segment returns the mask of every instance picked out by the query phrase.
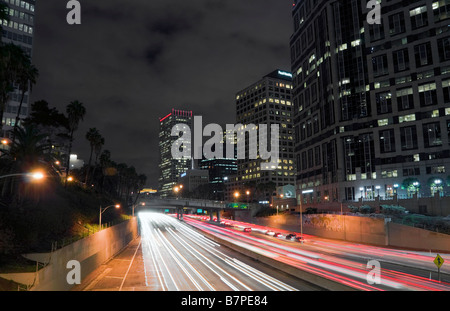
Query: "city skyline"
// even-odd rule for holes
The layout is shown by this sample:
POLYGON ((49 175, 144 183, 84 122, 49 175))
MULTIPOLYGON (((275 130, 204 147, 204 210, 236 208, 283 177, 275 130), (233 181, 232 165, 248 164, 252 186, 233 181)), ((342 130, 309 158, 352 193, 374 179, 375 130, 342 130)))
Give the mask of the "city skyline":
POLYGON ((179 306, 282 308, 280 302, 294 306, 305 292, 360 291, 450 291, 450 0, 304 0, 282 1, 194 0, 190 2, 100 0, 89 3, 85 0, 0 0, 0 112, 2 117, 0 143, 0 291, 156 292, 154 303, 179 306), (266 291, 287 291, 287 295, 266 296, 266 291), (173 298, 158 292, 179 292, 173 298), (35 93, 25 98, 31 85, 35 93))
MULTIPOLYGON (((129 163, 148 176, 156 176, 158 171, 158 135, 159 119, 165 116, 172 108, 191 110, 197 115, 202 115, 206 123, 234 123, 235 92, 274 68, 289 70, 289 37, 292 31, 291 2, 269 1, 263 3, 234 1, 225 3, 201 0, 188 3, 170 4, 162 2, 145 3, 138 1, 129 1, 124 9, 118 2, 98 1, 94 4, 81 2, 81 25, 68 25, 66 21, 67 10, 64 3, 53 1, 38 2, 36 6, 34 63, 40 71, 40 77, 33 89, 32 102, 43 99, 62 112, 69 101, 77 99, 85 105, 88 113, 75 138, 73 151, 82 159, 87 159, 89 147, 83 136, 94 124, 105 137, 105 149, 110 150, 115 161, 129 163), (138 147, 138 152, 132 151, 138 147)), ((148 186, 157 187, 157 179, 148 178, 148 186)))

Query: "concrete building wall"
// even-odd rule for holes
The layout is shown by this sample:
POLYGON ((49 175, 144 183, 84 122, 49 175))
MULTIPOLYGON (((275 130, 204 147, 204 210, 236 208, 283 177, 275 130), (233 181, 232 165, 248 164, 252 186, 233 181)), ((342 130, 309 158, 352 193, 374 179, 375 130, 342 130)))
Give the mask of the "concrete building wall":
MULTIPOLYGON (((427 250, 446 252, 450 252, 450 235, 442 234, 421 229, 388 222, 382 219, 352 216, 328 215, 303 215, 303 233, 309 235, 357 243, 361 243, 385 247, 388 246, 399 248, 422 250, 429 251, 427 250)), ((299 233, 301 232, 300 219, 300 215, 284 215, 255 218, 241 218, 237 215, 236 220, 240 220, 254 223, 259 225, 281 229, 299 233)))
POLYGON ((2 275, 3 278, 10 279, 14 281, 26 281, 30 283, 24 285, 34 285, 30 290, 37 291, 69 291, 73 286, 67 282, 67 275, 74 267, 67 268, 67 263, 72 260, 76 260, 80 263, 81 271, 81 279, 86 277, 103 263, 118 253, 134 239, 138 236, 138 223, 135 217, 132 219, 115 226, 105 229, 56 251, 51 253, 27 254, 26 258, 48 264, 34 275, 37 277, 32 279, 28 273, 25 279, 20 275, 2 275))

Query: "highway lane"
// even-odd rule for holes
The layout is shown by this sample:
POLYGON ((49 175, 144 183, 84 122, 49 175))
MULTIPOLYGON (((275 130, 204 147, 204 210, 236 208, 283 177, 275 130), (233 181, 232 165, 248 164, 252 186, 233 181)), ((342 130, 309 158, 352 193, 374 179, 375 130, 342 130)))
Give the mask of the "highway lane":
MULTIPOLYGON (((437 276, 437 268, 433 262, 436 257, 437 253, 431 252, 396 249, 342 241, 326 239, 304 234, 305 241, 308 241, 301 248, 334 256, 351 259, 359 262, 363 264, 371 260, 375 259, 381 262, 385 266, 394 267, 405 272, 413 273, 419 276, 429 277, 431 272, 433 277, 437 276)), ((446 264, 441 267, 441 280, 450 283, 450 254, 445 254, 441 253, 440 256, 444 259, 446 264)), ((268 228, 236 221, 230 221, 238 228, 244 228, 250 225, 254 228, 253 233, 259 234, 264 234, 268 228)), ((271 228, 285 235, 292 232, 271 228)), ((280 236, 282 241, 285 236, 280 236)))
POLYGON ((142 254, 145 274, 145 286, 154 291, 281 291, 318 290, 318 288, 257 262, 252 261, 249 258, 220 245, 207 238, 189 226, 173 217, 155 213, 139 213, 140 222, 142 254))
MULTIPOLYGON (((421 291, 442 290, 450 291, 450 284, 441 276, 442 283, 428 277, 429 271, 435 271, 437 267, 432 267, 435 254, 391 249, 322 239, 306 236, 305 243, 286 241, 284 237, 276 238, 264 234, 269 228, 237 222, 227 221, 229 225, 225 227, 216 225, 190 217, 185 217, 185 221, 191 225, 229 241, 237 241, 241 245, 270 254, 271 257, 296 267, 315 274, 344 283, 360 290, 417 290, 421 291), (380 277, 381 284, 369 284, 367 276, 370 270, 367 266, 368 260, 378 260, 380 264, 380 277), (252 232, 242 232, 242 228, 252 228, 252 232)), ((442 255, 448 264, 450 262, 447 255, 442 255)), ((286 234, 287 232, 277 229, 271 229, 286 234)))

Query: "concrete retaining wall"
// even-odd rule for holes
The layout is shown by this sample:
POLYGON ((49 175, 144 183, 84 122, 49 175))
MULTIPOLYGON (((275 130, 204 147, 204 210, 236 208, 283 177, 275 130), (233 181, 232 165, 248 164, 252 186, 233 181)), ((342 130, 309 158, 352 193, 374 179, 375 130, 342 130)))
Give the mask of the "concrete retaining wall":
MULTIPOLYGON (((325 215, 318 214, 316 215, 303 215, 303 233, 320 237, 379 246, 388 246, 400 248, 450 253, 450 235, 443 234, 390 222, 385 223, 384 219, 371 218, 367 217, 347 216, 324 214, 325 215)), ((281 215, 277 216, 254 218, 249 218, 235 219, 239 220, 265 226, 287 230, 299 233, 301 231, 300 224, 300 216, 296 215, 281 215)))
MULTIPOLYGON (((105 229, 56 251, 45 254, 28 254, 25 256, 29 259, 41 262, 48 263, 48 265, 37 272, 33 287, 30 289, 36 291, 67 291, 71 289, 73 285, 68 284, 66 279, 67 275, 73 268, 67 268, 67 263, 72 260, 77 260, 81 264, 81 280, 92 272, 102 264, 119 252, 138 236, 138 229, 136 217, 132 219, 115 226, 105 229)), ((2 275, 2 278, 11 279, 19 277, 12 275, 2 275)), ((30 281, 29 274, 27 280, 30 281)))
POLYGON ((426 230, 423 229, 410 227, 394 223, 388 223, 388 230, 389 232, 388 237, 390 246, 412 249, 417 249, 427 251, 429 250, 450 253, 450 236, 448 235, 426 230))

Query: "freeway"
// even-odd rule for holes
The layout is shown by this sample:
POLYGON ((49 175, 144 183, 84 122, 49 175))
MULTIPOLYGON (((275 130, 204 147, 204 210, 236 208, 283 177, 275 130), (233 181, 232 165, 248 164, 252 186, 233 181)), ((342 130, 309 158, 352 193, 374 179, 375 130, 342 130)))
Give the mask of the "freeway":
POLYGON ((297 240, 286 240, 287 231, 228 220, 223 220, 222 225, 212 223, 201 217, 185 217, 185 222, 198 229, 232 243, 236 243, 253 251, 263 254, 297 268, 346 285, 358 290, 373 291, 385 290, 392 291, 405 291, 409 290, 420 291, 446 291, 450 290, 448 263, 450 263, 450 256, 442 253, 442 257, 446 260, 447 266, 442 270, 441 281, 436 280, 436 268, 433 262, 435 254, 393 249, 328 240, 305 235, 302 244, 297 240), (376 259, 379 263, 378 279, 368 277, 369 272, 374 275, 372 269, 377 266, 367 266, 368 262, 376 259), (281 233, 276 238, 273 233, 281 233))
POLYGON ((275 271, 269 267, 257 262, 253 262, 247 257, 217 244, 189 226, 173 217, 162 214, 146 212, 140 212, 139 216, 141 233, 141 244, 146 286, 148 290, 157 291, 282 291, 317 290, 318 288, 281 272, 275 271))

